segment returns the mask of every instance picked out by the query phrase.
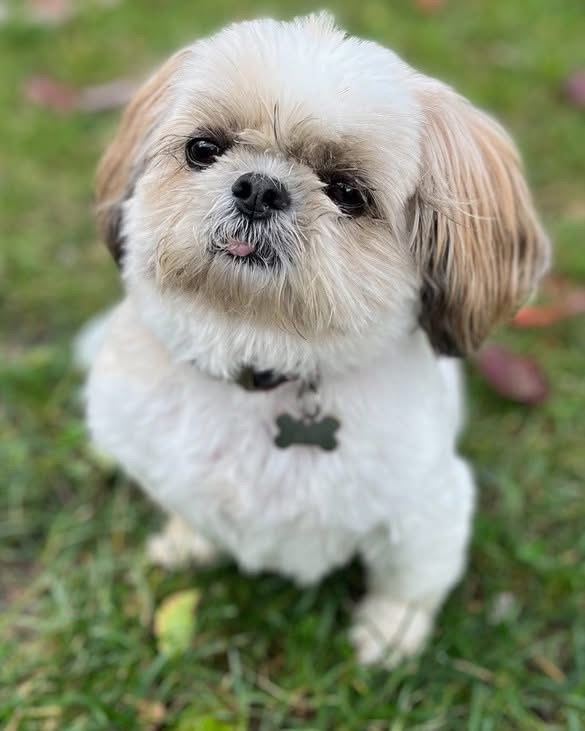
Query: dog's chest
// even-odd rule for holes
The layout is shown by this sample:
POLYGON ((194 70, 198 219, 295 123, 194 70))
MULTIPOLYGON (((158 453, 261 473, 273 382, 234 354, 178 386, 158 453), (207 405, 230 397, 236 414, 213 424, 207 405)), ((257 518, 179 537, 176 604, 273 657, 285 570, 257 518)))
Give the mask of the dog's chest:
POLYGON ((388 520, 388 510, 381 507, 382 490, 377 490, 378 482, 359 473, 351 475, 347 466, 351 462, 350 451, 341 441, 335 450, 327 451, 316 445, 295 444, 283 449, 273 443, 278 434, 275 426, 260 440, 232 454, 233 442, 228 442, 224 454, 219 450, 212 457, 204 478, 194 481, 191 497, 177 501, 194 525, 234 556, 243 567, 249 570, 275 570, 304 583, 313 581, 347 560, 356 549, 360 539, 375 525, 388 520))
POLYGON ((371 396, 362 392, 357 399, 324 392, 319 418, 303 425, 296 398, 296 388, 292 383, 271 394, 243 393, 233 388, 198 389, 176 403, 177 412, 181 412, 181 439, 173 439, 174 458, 165 460, 171 474, 166 475, 164 497, 168 505, 236 557, 248 569, 274 569, 305 582, 312 581, 348 559, 364 536, 382 524, 389 527, 400 508, 397 497, 406 478, 398 437, 406 425, 404 418, 399 422, 371 396))
POLYGON ((124 339, 104 353, 91 379, 89 412, 92 432, 103 450, 113 455, 160 505, 185 519, 251 569, 274 569, 302 581, 314 580, 345 560, 373 530, 400 527, 401 514, 426 497, 426 485, 453 436, 443 398, 432 370, 384 360, 344 379, 324 378, 321 386, 319 420, 327 420, 320 434, 299 432, 294 423, 302 417, 298 401, 298 384, 287 383, 268 393, 250 393, 236 385, 205 377, 189 365, 176 366, 169 359, 131 350, 124 339))

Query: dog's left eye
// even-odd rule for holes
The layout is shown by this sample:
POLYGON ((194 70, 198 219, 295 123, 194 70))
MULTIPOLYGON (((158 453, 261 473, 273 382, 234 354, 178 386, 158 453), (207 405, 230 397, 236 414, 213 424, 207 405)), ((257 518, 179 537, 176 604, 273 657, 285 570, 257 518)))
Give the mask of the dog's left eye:
POLYGON ((367 193, 359 188, 342 179, 329 181, 325 188, 325 192, 332 201, 335 202, 342 212, 350 216, 355 217, 361 215, 366 212, 370 204, 367 193))
POLYGON ((213 139, 201 137, 189 139, 186 145, 185 150, 186 159, 189 166, 193 168, 202 168, 210 166, 225 150, 226 148, 213 139))

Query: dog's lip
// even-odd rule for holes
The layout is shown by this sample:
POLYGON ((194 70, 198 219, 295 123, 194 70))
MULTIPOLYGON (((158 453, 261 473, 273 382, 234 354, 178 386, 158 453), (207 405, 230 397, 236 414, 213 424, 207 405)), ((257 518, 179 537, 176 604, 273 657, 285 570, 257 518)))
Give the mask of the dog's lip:
POLYGON ((237 257, 245 257, 255 252, 255 246, 241 239, 230 238, 227 243, 226 250, 230 255, 237 257))

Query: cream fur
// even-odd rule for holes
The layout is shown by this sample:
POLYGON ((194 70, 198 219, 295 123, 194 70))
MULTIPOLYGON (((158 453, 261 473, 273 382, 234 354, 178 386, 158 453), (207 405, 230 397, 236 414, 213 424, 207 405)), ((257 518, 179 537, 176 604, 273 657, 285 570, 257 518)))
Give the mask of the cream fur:
POLYGON ((455 141, 442 134, 457 114, 440 117, 440 104, 460 104, 454 92, 419 75, 391 52, 371 43, 345 37, 323 14, 284 24, 266 20, 236 25, 179 53, 154 76, 131 104, 99 170, 98 199, 102 231, 122 257, 126 296, 109 320, 88 379, 88 423, 97 446, 112 456, 173 519, 150 544, 151 557, 169 567, 191 558, 204 563, 222 553, 232 556, 245 571, 275 570, 305 586, 360 553, 368 569, 369 592, 357 612, 352 638, 362 661, 394 663, 419 651, 432 630, 433 618, 463 569, 473 507, 473 478, 455 448, 463 414, 457 361, 438 357, 418 322, 423 322, 435 347, 466 347, 500 317, 504 310, 527 294, 544 268, 547 252, 510 142, 483 113, 479 125, 470 106, 461 148, 443 171, 438 161, 455 141), (232 214, 231 183, 247 170, 277 176, 290 189, 292 208, 267 225, 264 236, 290 253, 279 270, 247 268, 223 255, 219 232, 228 231, 232 214), (243 364, 306 377, 319 370, 322 410, 340 419, 339 446, 333 453, 299 445, 282 451, 274 446, 275 418, 282 412, 298 413, 297 383, 288 383, 268 392, 247 392, 229 380, 243 364), (354 220, 342 216, 324 192, 319 170, 333 163, 364 174, 376 200, 376 213, 354 220), (439 202, 430 198, 451 190, 455 200, 441 202, 471 216, 497 216, 501 207, 519 229, 507 242, 497 226, 474 226, 472 246, 482 248, 478 258, 465 251, 465 241, 432 240, 446 225, 431 222, 439 202), (201 127, 226 128, 233 137, 233 146, 207 170, 195 172, 181 163, 185 138, 201 127), (487 166, 506 177, 505 205, 485 182, 487 166), (433 287, 435 310, 423 316, 428 297, 421 298, 421 287, 433 287), (487 128, 499 146, 476 141, 487 128), (462 200, 469 191, 486 196, 484 201, 462 200), (433 245, 448 258, 444 267, 432 253, 433 245), (475 301, 469 282, 483 284, 475 301), (209 254, 209 241, 218 242, 219 255, 209 254))

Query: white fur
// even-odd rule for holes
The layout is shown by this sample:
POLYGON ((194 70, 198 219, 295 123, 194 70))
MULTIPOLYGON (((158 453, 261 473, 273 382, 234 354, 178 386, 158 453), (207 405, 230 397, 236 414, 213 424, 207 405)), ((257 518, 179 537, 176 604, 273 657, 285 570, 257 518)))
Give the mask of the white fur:
MULTIPOLYGON (((97 446, 114 457, 161 507, 182 519, 149 544, 153 559, 174 566, 189 557, 207 562, 215 552, 231 555, 245 571, 275 570, 304 586, 316 581, 357 554, 362 555, 369 573, 369 592, 358 612, 352 637, 362 661, 394 661, 419 651, 431 630, 434 616, 463 569, 473 507, 473 479, 455 450, 461 410, 457 364, 437 357, 417 324, 419 279, 405 246, 404 208, 421 171, 420 108, 414 93, 419 77, 393 54, 374 44, 342 37, 325 17, 291 25, 264 21, 231 27, 213 39, 195 44, 178 80, 163 130, 192 126, 189 115, 211 91, 235 89, 252 110, 274 107, 274 95, 289 114, 313 118, 324 129, 362 137, 370 142, 374 180, 383 191, 389 232, 386 279, 371 283, 335 267, 339 232, 335 216, 314 234, 321 250, 325 247, 331 269, 332 303, 346 329, 303 336, 241 313, 224 313, 194 294, 162 288, 147 272, 154 258, 153 245, 169 227, 177 209, 162 217, 145 203, 157 185, 158 167, 147 170, 125 207, 127 248, 124 272, 128 296, 111 317, 101 350, 92 364, 88 386, 88 422, 97 446), (283 450, 274 446, 276 416, 284 412, 298 414, 297 383, 288 383, 268 392, 247 392, 228 380, 242 363, 305 376, 319 368, 322 411, 340 419, 339 446, 333 453, 297 445, 283 450)), ((197 181, 213 181, 214 190, 199 192, 173 230, 178 242, 191 243, 205 225, 214 197, 224 206, 223 187, 240 169, 227 158, 197 181)), ((287 179, 299 201, 312 179, 306 168, 268 153, 243 154, 238 165, 256 164, 287 179)), ((330 216, 331 203, 319 203, 330 216)))
MULTIPOLYGON (((331 453, 304 447, 274 448, 275 417, 283 411, 297 411, 296 384, 287 384, 268 392, 245 392, 236 384, 222 382, 189 364, 176 361, 141 321, 130 298, 115 311, 107 341, 90 374, 88 414, 90 429, 99 447, 116 458, 149 495, 170 513, 179 515, 210 543, 235 558, 245 571, 276 570, 303 585, 315 582, 359 552, 369 568, 372 595, 433 615, 461 573, 473 504, 473 483, 467 467, 455 453, 459 393, 453 390, 455 361, 438 361, 420 330, 404 338, 399 348, 391 341, 381 357, 371 360, 364 355, 361 368, 322 380, 323 413, 333 413, 340 419, 339 448, 331 453)), ((387 646, 393 639, 392 660, 417 650, 427 635, 427 630, 405 644, 400 635, 353 634, 363 659, 381 659, 387 646), (377 637, 381 644, 375 652, 371 646, 377 637)), ((165 551, 154 551, 154 558, 166 565, 180 563, 190 550, 173 538, 165 551)), ((372 604, 371 596, 364 606, 381 608, 380 624, 387 625, 384 601, 372 604)), ((360 612, 360 628, 373 611, 360 612)))

